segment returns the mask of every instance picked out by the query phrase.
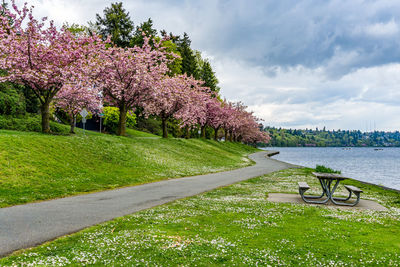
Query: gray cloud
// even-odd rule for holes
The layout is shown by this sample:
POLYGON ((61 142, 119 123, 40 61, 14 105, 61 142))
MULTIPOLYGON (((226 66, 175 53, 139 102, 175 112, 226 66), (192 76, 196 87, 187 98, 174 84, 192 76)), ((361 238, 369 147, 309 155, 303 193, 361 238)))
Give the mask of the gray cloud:
POLYGON ((385 64, 399 61, 400 57, 399 39, 400 2, 393 1, 329 1, 306 1, 220 1, 213 12, 207 12, 207 0, 198 10, 187 13, 187 19, 200 16, 203 20, 201 39, 194 39, 195 43, 211 53, 233 57, 240 55, 241 59, 254 65, 290 67, 300 65, 312 68, 328 65, 327 74, 332 77, 338 77, 359 68, 385 64), (210 15, 201 15, 203 12, 210 15))
MULTIPOLYGON (((325 1, 312 0, 294 1, 284 0, 280 1, 268 0, 231 1, 223 0, 185 1, 137 0, 124 2, 125 7, 137 25, 151 16, 157 28, 181 34, 186 30, 193 40, 193 46, 210 54, 240 59, 254 66, 278 66, 285 68, 301 65, 310 68, 326 66, 326 76, 334 79, 363 67, 369 67, 400 61, 400 2, 387 0, 373 1, 354 0, 350 1, 329 0, 325 1)), ((80 23, 95 19, 95 14, 100 12, 113 1, 82 1, 40 0, 42 12, 60 10, 53 12, 53 20, 66 20, 67 17, 80 23), (68 8, 75 10, 74 15, 68 8)), ((267 72, 269 76, 275 72, 267 72)))

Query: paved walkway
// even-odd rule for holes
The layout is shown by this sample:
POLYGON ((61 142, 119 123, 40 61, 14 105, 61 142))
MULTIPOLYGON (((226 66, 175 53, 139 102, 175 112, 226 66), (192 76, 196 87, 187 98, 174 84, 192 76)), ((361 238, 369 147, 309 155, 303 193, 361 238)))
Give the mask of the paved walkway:
POLYGON ((100 192, 29 204, 0 209, 0 256, 6 255, 16 250, 34 246, 67 234, 73 233, 90 226, 104 222, 115 218, 169 202, 181 198, 191 196, 223 186, 272 172, 288 168, 294 166, 266 157, 268 152, 256 152, 249 157, 257 163, 252 166, 225 172, 168 180, 136 186, 100 192))

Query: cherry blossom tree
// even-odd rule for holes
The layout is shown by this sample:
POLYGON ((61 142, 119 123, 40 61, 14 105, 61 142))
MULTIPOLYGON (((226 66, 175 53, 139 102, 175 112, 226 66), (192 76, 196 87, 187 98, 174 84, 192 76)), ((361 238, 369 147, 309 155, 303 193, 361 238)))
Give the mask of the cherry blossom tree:
POLYGON ((189 80, 187 87, 186 85, 187 90, 186 95, 186 105, 184 109, 185 113, 185 116, 179 115, 183 112, 178 112, 176 116, 181 122, 181 126, 189 129, 195 127, 200 126, 205 124, 207 119, 207 105, 208 101, 212 98, 212 93, 210 88, 204 86, 204 82, 199 80, 195 80, 192 76, 188 78, 189 80))
POLYGON ((0 77, 0 82, 10 81, 22 84, 32 89, 34 93, 40 101, 42 121, 42 132, 46 133, 50 132, 49 121, 49 110, 50 104, 54 98, 64 85, 74 79, 85 81, 89 76, 91 66, 89 58, 91 54, 98 50, 103 44, 97 36, 75 36, 69 31, 65 29, 58 30, 51 20, 45 28, 47 18, 42 18, 40 21, 34 18, 32 12, 33 7, 28 8, 26 2, 21 11, 12 1, 12 10, 1 8, 0 25, 0 68, 6 71, 6 76, 0 77))
POLYGON ((221 107, 221 103, 218 99, 213 97, 210 98, 210 97, 203 100, 205 104, 205 116, 202 120, 198 120, 198 124, 200 125, 201 133, 201 138, 205 138, 206 131, 205 130, 207 126, 212 127, 213 127, 213 123, 214 121, 218 121, 219 117, 216 115, 221 112, 220 111, 221 107))
POLYGON ((143 105, 144 111, 147 115, 156 115, 160 117, 162 122, 163 137, 167 139, 168 135, 166 124, 169 118, 174 118, 181 122, 180 123, 180 127, 190 127, 205 119, 206 113, 206 103, 204 100, 211 97, 211 96, 207 88, 202 87, 200 82, 191 77, 184 75, 178 75, 180 76, 166 77, 161 80, 154 95, 143 105))
POLYGON ((80 82, 75 83, 71 83, 65 84, 55 98, 55 105, 61 108, 68 114, 70 121, 70 133, 74 133, 75 124, 76 118, 79 112, 84 108, 93 113, 97 113, 101 111, 102 105, 102 101, 101 92, 99 92, 98 87, 88 84, 83 84, 80 82))
POLYGON ((259 123, 257 123, 261 120, 254 116, 252 112, 247 112, 245 108, 248 108, 241 103, 239 102, 232 105, 235 109, 236 112, 235 117, 237 121, 236 125, 231 129, 231 137, 234 141, 238 141, 255 144, 257 142, 262 142, 267 143, 270 139, 268 134, 260 130, 259 123))
POLYGON ((269 135, 265 132, 260 131, 259 125, 255 122, 253 117, 253 120, 248 120, 248 122, 242 125, 239 133, 238 140, 239 141, 250 144, 256 144, 257 142, 268 143, 270 139, 269 135))
POLYGON ((226 113, 223 106, 223 103, 214 98, 207 102, 207 108, 206 123, 202 125, 205 126, 209 126, 213 128, 214 130, 214 140, 218 140, 218 134, 219 130, 223 124, 226 119, 226 113))
POLYGON ((259 119, 254 116, 252 112, 246 111, 247 107, 240 102, 234 103, 224 100, 221 104, 218 100, 212 105, 210 104, 214 103, 209 101, 208 116, 210 120, 209 124, 215 129, 215 139, 216 141, 219 128, 223 128, 225 132, 225 141, 236 141, 248 143, 265 142, 269 142, 269 136, 265 132, 261 132, 258 123, 259 119))
POLYGON ((223 103, 223 114, 224 114, 222 126, 220 126, 224 129, 225 137, 225 141, 228 141, 228 134, 230 131, 231 135, 230 135, 232 138, 232 131, 237 127, 240 122, 239 123, 238 115, 239 115, 237 110, 234 106, 234 104, 225 100, 223 103))
POLYGON ((167 65, 170 61, 166 56, 167 54, 160 48, 160 44, 154 41, 154 49, 150 46, 148 37, 144 37, 144 43, 142 47, 127 48, 111 47, 104 50, 102 55, 103 61, 97 80, 104 92, 105 100, 110 104, 120 109, 119 125, 117 131, 117 135, 125 135, 126 129, 126 118, 128 110, 132 110, 137 106, 143 106, 155 93, 155 89, 169 70, 167 65))

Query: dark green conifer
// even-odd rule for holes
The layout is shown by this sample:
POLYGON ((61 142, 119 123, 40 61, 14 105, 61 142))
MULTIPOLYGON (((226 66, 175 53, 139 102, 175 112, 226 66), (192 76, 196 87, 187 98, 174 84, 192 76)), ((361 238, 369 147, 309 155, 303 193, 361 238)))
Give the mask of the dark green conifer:
POLYGON ((195 54, 191 48, 190 45, 191 45, 191 41, 188 36, 187 33, 184 33, 183 38, 179 38, 177 41, 178 45, 178 51, 179 51, 182 58, 182 70, 181 68, 182 73, 186 73, 188 76, 192 76, 197 79, 199 79, 199 69, 196 58, 195 54))
POLYGON ((220 89, 218 86, 218 80, 216 77, 215 73, 212 69, 211 65, 208 60, 204 60, 200 71, 200 79, 205 82, 204 83, 205 86, 210 88, 210 89, 214 94, 215 96, 219 94, 218 93, 220 89))
MULTIPOLYGON (((148 19, 148 20, 144 22, 139 26, 136 27, 136 30, 130 44, 131 47, 136 46, 142 46, 144 42, 144 39, 143 34, 148 37, 152 36, 150 37, 155 38, 157 34, 157 30, 153 28, 153 22, 151 18, 148 19)), ((152 44, 152 42, 149 43, 152 44)))
POLYGON ((105 8, 103 12, 103 17, 96 13, 96 22, 95 24, 98 28, 99 32, 105 40, 110 35, 113 43, 120 47, 128 47, 132 38, 132 33, 134 28, 134 24, 129 15, 122 6, 122 2, 119 3, 112 3, 110 7, 105 8))

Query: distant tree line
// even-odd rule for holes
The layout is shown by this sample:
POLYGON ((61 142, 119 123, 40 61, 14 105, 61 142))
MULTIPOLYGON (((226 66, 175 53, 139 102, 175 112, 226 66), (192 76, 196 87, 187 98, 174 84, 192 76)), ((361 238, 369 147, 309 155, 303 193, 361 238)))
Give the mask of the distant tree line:
POLYGON ((317 129, 307 129, 303 130, 297 129, 287 129, 271 127, 266 126, 263 130, 269 133, 271 138, 270 142, 267 144, 260 144, 265 146, 290 147, 294 147, 299 146, 303 147, 307 146, 328 147, 346 147, 350 146, 352 147, 373 146, 400 147, 400 131, 390 132, 381 131, 367 132, 362 132, 359 130, 326 130, 325 127, 321 130, 317 129))

